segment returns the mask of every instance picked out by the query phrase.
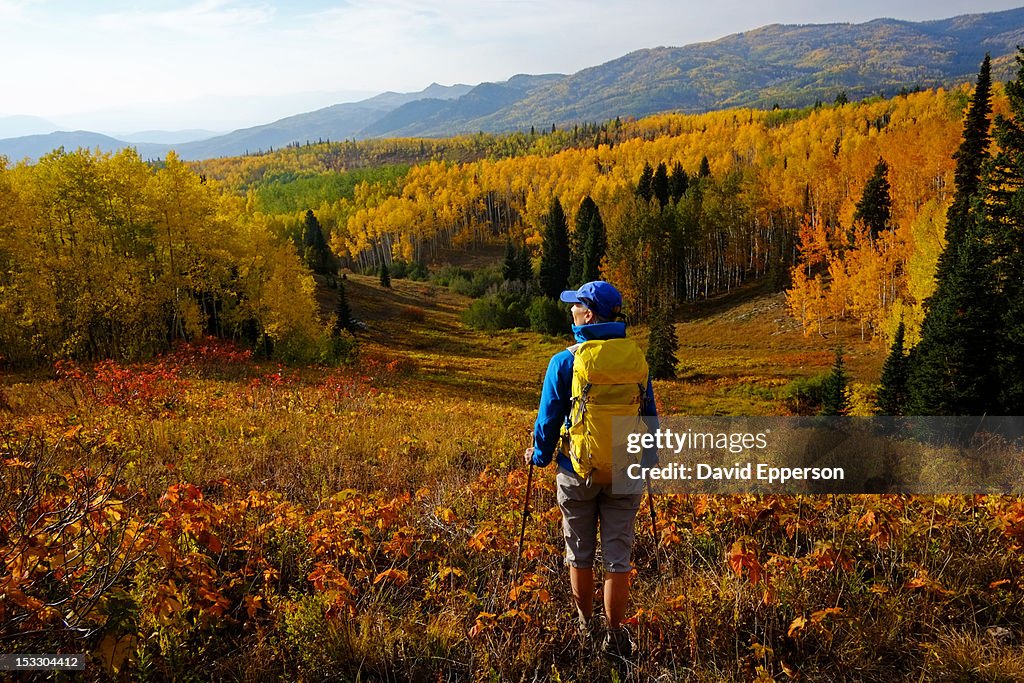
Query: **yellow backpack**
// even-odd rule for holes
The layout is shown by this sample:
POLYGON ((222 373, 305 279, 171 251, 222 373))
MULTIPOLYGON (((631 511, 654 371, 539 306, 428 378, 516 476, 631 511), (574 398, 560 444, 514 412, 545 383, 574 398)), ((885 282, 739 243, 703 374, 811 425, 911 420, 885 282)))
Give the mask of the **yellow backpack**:
POLYGON ((609 485, 612 481, 612 454, 616 446, 624 447, 627 434, 632 431, 644 431, 641 413, 648 384, 649 369, 644 355, 633 340, 625 338, 604 340, 590 340, 568 348, 574 353, 572 388, 569 417, 562 434, 563 452, 567 454, 577 474, 595 483, 609 485), (616 435, 621 443, 613 443, 612 417, 633 416, 637 421, 616 435))

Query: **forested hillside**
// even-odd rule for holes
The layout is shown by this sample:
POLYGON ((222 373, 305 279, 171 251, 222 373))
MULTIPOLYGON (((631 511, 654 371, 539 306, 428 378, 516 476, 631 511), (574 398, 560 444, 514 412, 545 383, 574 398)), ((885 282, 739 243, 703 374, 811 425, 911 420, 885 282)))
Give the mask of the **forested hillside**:
MULTIPOLYGON (((36 165, 7 166, 0 172, 7 226, 0 249, 7 263, 1 313, 8 357, 133 357, 155 352, 174 339, 215 332, 251 344, 279 343, 300 328, 307 348, 320 333, 313 308, 295 308, 305 295, 278 303, 274 291, 309 292, 312 285, 299 257, 307 211, 311 209, 340 264, 369 272, 393 261, 435 263, 449 250, 510 243, 526 251, 536 269, 543 253, 543 231, 556 198, 574 227, 581 202, 590 197, 608 234, 601 272, 621 285, 635 320, 644 320, 662 292, 677 301, 694 301, 767 276, 781 289, 794 263, 793 310, 807 329, 827 335, 832 320, 852 317, 861 323, 865 338, 891 338, 901 317, 913 341, 941 247, 962 116, 971 91, 967 85, 952 91, 936 90, 853 103, 774 111, 741 109, 698 115, 666 115, 580 127, 497 136, 484 134, 443 140, 409 139, 296 146, 261 155, 215 160, 187 167, 172 156, 166 163, 146 164, 133 154, 54 153, 36 165), (847 249, 843 273, 817 270, 815 254, 843 239, 853 240, 859 202, 883 166, 889 209, 886 230, 867 248, 847 249)), ((996 86, 994 110, 1006 111, 1006 98, 996 86)))
MULTIPOLYGON (((444 248, 510 240, 527 246, 536 260, 541 256, 543 224, 553 198, 558 197, 572 226, 583 198, 592 197, 608 229, 607 273, 622 284, 640 319, 644 317, 656 271, 671 270, 664 283, 678 300, 694 300, 771 273, 783 281, 789 266, 801 257, 795 247, 802 237, 811 250, 810 235, 852 230, 857 204, 880 159, 885 161, 891 197, 891 233, 887 233, 885 252, 862 271, 879 280, 844 289, 841 282, 833 286, 834 297, 857 297, 856 305, 839 302, 834 315, 814 298, 799 302, 797 313, 807 328, 826 333, 828 319, 851 316, 864 322, 865 335, 892 334, 901 314, 918 323, 942 240, 961 117, 970 91, 966 86, 954 91, 931 91, 849 104, 776 111, 733 110, 702 115, 668 115, 541 134, 333 144, 295 148, 260 156, 201 163, 197 168, 238 191, 253 191, 258 206, 272 191, 280 208, 285 194, 293 196, 292 213, 278 212, 270 220, 281 230, 298 225, 305 208, 312 208, 329 234, 335 252, 356 267, 370 269, 391 258, 429 261, 444 248), (400 159, 411 164, 401 176, 393 172, 388 182, 363 182, 333 202, 311 188, 336 177, 325 171, 331 165, 363 165, 400 159), (636 189, 646 164, 655 169, 661 164, 684 183, 674 195, 654 202, 638 199, 636 189)), ((803 293, 808 287, 798 276, 797 289, 803 293)), ((995 104, 999 111, 1006 106, 1001 94, 995 104)))

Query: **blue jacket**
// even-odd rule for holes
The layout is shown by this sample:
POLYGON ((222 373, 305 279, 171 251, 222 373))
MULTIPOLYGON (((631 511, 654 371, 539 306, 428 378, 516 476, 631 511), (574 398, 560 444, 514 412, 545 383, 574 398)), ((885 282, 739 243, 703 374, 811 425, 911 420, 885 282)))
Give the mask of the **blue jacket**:
MULTIPOLYGON (((533 463, 542 467, 549 464, 558 447, 561 428, 568 418, 571 394, 574 354, 567 349, 554 355, 549 363, 544 380, 537 419, 535 423, 533 463)), ((625 338, 627 326, 622 322, 605 322, 581 326, 573 325, 572 330, 577 341, 581 343, 590 340, 625 338)), ((657 417, 653 388, 649 378, 645 403, 642 407, 641 415, 657 417)), ((558 452, 557 463, 570 472, 574 469, 568 455, 558 452)))

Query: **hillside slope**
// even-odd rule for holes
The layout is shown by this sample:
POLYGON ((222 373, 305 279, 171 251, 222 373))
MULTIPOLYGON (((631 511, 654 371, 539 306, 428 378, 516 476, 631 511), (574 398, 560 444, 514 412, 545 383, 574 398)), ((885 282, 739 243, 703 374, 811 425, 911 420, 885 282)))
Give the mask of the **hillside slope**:
MULTIPOLYGON (((833 363, 835 349, 843 345, 847 369, 856 383, 869 384, 877 382, 886 349, 861 341, 856 324, 844 324, 828 337, 805 335, 786 309, 784 294, 767 292, 759 283, 687 308, 675 326, 679 340, 678 380, 654 382, 660 414, 777 414, 785 411, 780 389, 793 380, 826 372, 833 363)), ((466 327, 459 317, 472 300, 429 283, 392 279, 392 289, 382 288, 375 277, 349 274, 344 284, 354 317, 367 323, 368 330, 358 335, 366 355, 399 362, 417 395, 441 397, 456 395, 529 412, 536 410, 545 369, 550 357, 571 343, 568 329, 564 338, 547 337, 530 331, 508 330, 491 334, 466 327)), ((336 302, 334 291, 320 289, 321 314, 329 316, 336 302)), ((631 327, 630 334, 646 349, 647 326, 631 327)))

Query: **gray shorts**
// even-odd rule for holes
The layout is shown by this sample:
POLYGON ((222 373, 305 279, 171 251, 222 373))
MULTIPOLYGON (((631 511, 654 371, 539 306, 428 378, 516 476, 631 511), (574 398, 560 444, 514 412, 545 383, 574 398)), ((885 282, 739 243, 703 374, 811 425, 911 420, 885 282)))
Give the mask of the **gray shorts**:
POLYGON ((642 494, 613 494, 611 485, 586 485, 585 480, 576 474, 559 467, 556 477, 557 501, 563 517, 563 533, 566 544, 566 563, 577 568, 592 568, 594 563, 598 522, 600 523, 603 565, 607 572, 618 573, 631 571, 631 552, 634 539, 634 524, 642 494))

